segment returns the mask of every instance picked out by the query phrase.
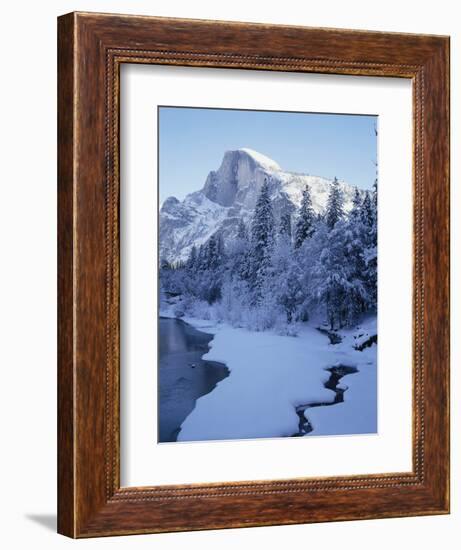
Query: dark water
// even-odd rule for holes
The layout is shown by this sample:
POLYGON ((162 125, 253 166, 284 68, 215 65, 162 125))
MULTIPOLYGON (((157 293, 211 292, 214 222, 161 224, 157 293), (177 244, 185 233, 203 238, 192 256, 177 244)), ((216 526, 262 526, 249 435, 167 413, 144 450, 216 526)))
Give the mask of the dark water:
POLYGON ((201 360, 201 358, 209 349, 209 344, 213 336, 200 331, 181 320, 160 317, 159 322, 159 337, 158 408, 158 442, 171 442, 176 441, 182 423, 194 408, 197 399, 213 390, 217 383, 229 375, 229 371, 225 365, 218 362, 201 360))
POLYGON ((314 431, 309 421, 305 416, 305 411, 310 408, 314 407, 329 406, 344 402, 344 392, 347 390, 338 387, 340 380, 345 376, 359 372, 357 368, 353 366, 339 365, 325 369, 330 372, 330 378, 324 383, 324 387, 335 392, 335 399, 331 402, 320 402, 296 406, 296 412, 299 418, 299 431, 293 435, 294 437, 303 436, 314 431))

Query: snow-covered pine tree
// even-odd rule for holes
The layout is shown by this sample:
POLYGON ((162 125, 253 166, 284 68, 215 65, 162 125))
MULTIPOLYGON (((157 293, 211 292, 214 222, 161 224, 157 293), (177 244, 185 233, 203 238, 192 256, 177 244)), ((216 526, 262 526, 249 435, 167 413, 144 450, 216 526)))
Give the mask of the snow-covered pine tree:
POLYGON ((350 215, 344 216, 342 195, 335 177, 325 213, 313 216, 313 231, 293 254, 299 224, 291 224, 292 212, 283 211, 276 229, 268 182, 262 186, 251 224, 247 227, 241 218, 236 228, 236 238, 227 240, 225 248, 220 232, 216 233, 200 246, 192 248, 187 261, 160 262, 160 287, 163 303, 178 299, 184 312, 215 315, 217 319, 225 320, 235 326, 244 326, 253 330, 264 330, 275 327, 280 330, 294 322, 305 321, 317 313, 326 315, 332 328, 348 326, 357 321, 362 314, 376 309, 377 265, 377 189, 366 193, 356 190, 350 215))
POLYGON ((201 271, 205 269, 206 269, 206 246, 203 244, 201 244, 198 249, 196 262, 195 263, 195 271, 201 271))
POLYGON ((326 223, 330 230, 334 227, 337 222, 343 219, 344 214, 343 207, 344 200, 343 195, 339 187, 339 183, 336 177, 335 177, 332 183, 328 199, 325 219, 326 223))
POLYGON ((205 271, 209 271, 213 265, 216 261, 217 249, 216 245, 216 241, 213 235, 212 235, 205 244, 204 247, 203 262, 202 266, 205 271))
POLYGON ((369 300, 365 283, 365 278, 366 264, 364 258, 364 250, 367 244, 369 230, 362 222, 359 216, 351 216, 345 226, 345 230, 342 236, 344 251, 344 261, 347 271, 347 278, 349 286, 345 303, 346 308, 345 313, 345 321, 347 325, 353 322, 366 310, 369 300))
POLYGON ((306 239, 312 236, 314 230, 315 214, 313 209, 309 186, 307 184, 303 191, 301 204, 295 230, 295 248, 299 248, 306 239))
POLYGON ((294 320, 296 309, 303 301, 306 297, 303 293, 303 289, 300 283, 301 273, 298 265, 294 260, 290 265, 288 271, 285 271, 282 277, 280 277, 277 285, 278 295, 278 301, 284 309, 287 323, 291 324, 294 320))
POLYGON ((261 191, 256 204, 251 229, 251 266, 250 283, 255 290, 255 302, 259 301, 262 295, 264 282, 268 274, 271 261, 271 256, 274 244, 274 219, 267 181, 266 179, 262 186, 261 191))
POLYGON ((353 200, 353 204, 352 208, 350 212, 350 218, 354 220, 355 221, 359 220, 361 215, 362 199, 359 191, 357 187, 355 187, 355 190, 353 200))
POLYGON ((287 312, 287 318, 291 320, 292 316, 286 308, 292 308, 288 303, 290 299, 286 296, 290 293, 287 289, 287 278, 290 267, 294 261, 292 247, 291 213, 288 211, 281 214, 277 237, 272 255, 271 264, 271 274, 272 284, 270 292, 273 303, 277 304, 287 312))
POLYGON ((367 238, 363 253, 366 266, 364 273, 364 278, 369 298, 369 306, 372 310, 376 309, 377 301, 377 242, 378 222, 377 199, 377 180, 375 180, 374 187, 370 203, 370 212, 369 217, 371 220, 371 226, 366 225, 367 229, 367 238))
POLYGON ((346 231, 346 225, 344 221, 340 221, 333 229, 329 231, 326 241, 314 268, 316 280, 315 291, 320 302, 324 304, 329 325, 331 329, 336 329, 341 328, 348 322, 349 296, 348 296, 351 286, 349 281, 350 275, 350 269, 345 255, 346 249, 345 243, 346 231))
POLYGON ((372 216, 373 222, 371 228, 372 244, 377 247, 377 241, 378 219, 378 181, 379 180, 375 179, 371 199, 371 204, 372 216))
POLYGON ((259 263, 265 260, 270 254, 274 240, 274 220, 267 182, 266 180, 263 185, 258 199, 256 205, 251 230, 252 252, 256 262, 259 263))
POLYGON ((237 228, 237 234, 235 239, 230 241, 227 248, 226 257, 226 268, 232 276, 236 276, 241 279, 248 279, 250 266, 249 256, 250 245, 248 235, 248 231, 244 221, 240 218, 237 228))
POLYGON ((377 178, 376 178, 373 185, 372 198, 373 198, 372 202, 375 209, 377 208, 378 196, 378 182, 377 178))
POLYGON ((377 187, 378 183, 376 178, 373 187, 372 198, 371 202, 372 206, 372 212, 373 222, 371 228, 372 245, 377 246, 377 242, 378 220, 378 191, 377 187))
POLYGON ((222 274, 223 272, 219 254, 219 248, 218 235, 212 235, 205 244, 201 246, 198 256, 198 260, 200 260, 200 272, 198 276, 195 280, 195 286, 190 291, 201 300, 205 300, 211 305, 221 297, 222 274))
POLYGON ((374 217, 372 201, 370 197, 370 193, 366 190, 365 196, 362 203, 361 210, 361 219, 364 224, 368 227, 372 227, 374 217))
POLYGON ((285 269, 292 254, 292 239, 291 216, 290 212, 286 212, 281 215, 278 232, 272 255, 273 257, 273 262, 275 270, 285 270, 285 269))

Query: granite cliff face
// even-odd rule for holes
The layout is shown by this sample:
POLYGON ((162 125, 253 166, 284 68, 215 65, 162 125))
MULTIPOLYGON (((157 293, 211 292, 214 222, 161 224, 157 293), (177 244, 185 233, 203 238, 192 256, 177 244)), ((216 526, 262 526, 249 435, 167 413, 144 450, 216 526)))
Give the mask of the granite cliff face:
MULTIPOLYGON (((160 210, 160 259, 175 262, 188 259, 192 246, 199 246, 207 241, 211 235, 220 230, 226 241, 235 237, 240 218, 249 224, 263 183, 267 180, 276 220, 285 212, 294 212, 300 205, 303 190, 307 184, 310 189, 314 210, 320 214, 325 209, 332 180, 320 177, 284 171, 276 162, 258 152, 245 148, 232 151, 227 151, 218 170, 210 172, 202 189, 190 194, 181 202, 173 196, 165 200, 160 210)), ((351 209, 354 187, 340 181, 340 186, 344 195, 346 212, 351 209)))

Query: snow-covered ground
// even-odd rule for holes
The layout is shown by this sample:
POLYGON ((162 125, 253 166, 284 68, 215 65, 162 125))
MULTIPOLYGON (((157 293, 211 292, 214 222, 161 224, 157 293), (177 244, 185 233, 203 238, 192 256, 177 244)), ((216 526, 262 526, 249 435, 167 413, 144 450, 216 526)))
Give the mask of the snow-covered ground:
MULTIPOLYGON (((376 416, 376 344, 357 352, 354 347, 358 340, 363 341, 367 334, 376 334, 376 318, 370 318, 357 329, 340 332, 344 339, 340 344, 331 345, 327 336, 321 333, 313 326, 303 326, 297 337, 277 335, 273 332, 256 332, 184 316, 183 320, 204 331, 215 335, 210 350, 202 358, 225 363, 231 372, 229 377, 221 381, 212 392, 198 399, 195 408, 182 424, 177 441, 237 439, 290 436, 298 432, 299 419, 295 409, 299 405, 317 403, 333 403, 336 393, 324 387, 331 374, 325 368, 340 365, 356 366, 360 372, 345 377, 340 381, 341 387, 348 388, 344 394, 344 403, 306 409, 305 413, 314 429, 307 436, 339 434, 373 433, 377 431, 376 416)), ((170 311, 162 311, 161 316, 172 316, 170 311)))
POLYGON ((310 435, 337 435, 375 433, 377 429, 377 385, 376 344, 365 348, 361 351, 354 350, 354 346, 361 345, 376 332, 376 317, 361 325, 360 330, 352 330, 343 332, 343 340, 339 345, 331 346, 341 357, 340 361, 347 365, 356 366, 359 372, 344 377, 340 382, 340 386, 346 389, 343 403, 338 403, 333 406, 309 408, 304 412, 313 429, 310 435))

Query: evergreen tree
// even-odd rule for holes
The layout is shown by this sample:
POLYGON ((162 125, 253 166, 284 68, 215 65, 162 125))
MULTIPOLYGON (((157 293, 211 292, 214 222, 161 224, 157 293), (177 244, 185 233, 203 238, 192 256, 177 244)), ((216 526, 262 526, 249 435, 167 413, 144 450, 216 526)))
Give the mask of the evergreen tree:
POLYGON ((303 194, 298 219, 296 224, 295 239, 295 248, 299 248, 306 239, 312 236, 314 230, 315 214, 312 206, 312 202, 309 187, 307 184, 303 192, 303 194))
POLYGON ((252 250, 256 263, 264 262, 270 255, 274 239, 274 220, 267 182, 264 182, 256 205, 251 230, 252 250))
POLYGON ((344 214, 343 210, 343 206, 344 200, 343 195, 339 187, 339 183, 336 177, 332 183, 328 199, 326 211, 326 215, 325 220, 327 225, 330 230, 334 227, 337 222, 343 219, 344 214))
POLYGON ((218 231, 200 246, 192 246, 188 260, 160 261, 160 296, 162 303, 170 307, 175 303, 175 312, 224 320, 235 326, 244 326, 253 330, 273 328, 288 335, 297 329, 291 324, 308 320, 312 313, 325 315, 333 329, 353 325, 364 313, 376 310, 377 286, 377 181, 370 192, 355 190, 352 210, 346 218, 343 209, 343 197, 336 178, 331 187, 326 210, 323 215, 314 215, 308 187, 304 192, 299 214, 292 228, 292 211, 284 211, 275 230, 274 215, 267 182, 263 183, 249 228, 241 218, 236 228, 236 236, 223 243, 226 229, 218 231))
POLYGON ((378 197, 377 182, 376 178, 374 183, 373 188, 371 203, 372 220, 371 229, 371 241, 373 246, 377 246, 378 217, 378 197))
POLYGON ((287 323, 291 323, 294 320, 296 309, 304 300, 304 296, 302 287, 300 283, 300 271, 298 266, 296 263, 292 263, 288 271, 284 271, 284 276, 279 279, 278 284, 278 301, 283 306, 286 316, 287 323))
POLYGON ((272 284, 269 290, 270 297, 275 307, 282 308, 286 315, 287 322, 290 323, 292 319, 295 304, 294 297, 295 292, 294 289, 298 281, 293 278, 293 286, 288 282, 289 272, 293 267, 291 216, 290 212, 286 212, 281 215, 277 239, 274 245, 271 261, 271 274, 272 284))
POLYGON ((350 218, 355 220, 355 221, 359 220, 361 215, 362 201, 360 193, 357 187, 355 189, 353 200, 353 204, 352 209, 350 213, 350 218))
POLYGON ((206 246, 206 258, 205 263, 206 269, 210 270, 214 270, 218 267, 219 263, 219 253, 218 238, 213 234, 209 239, 206 246))
POLYGON ((378 182, 377 178, 376 178, 373 185, 373 190, 372 194, 373 200, 372 199, 373 206, 376 210, 377 209, 378 197, 378 182))
POLYGON ((344 221, 339 221, 328 234, 327 240, 315 266, 316 283, 315 287, 319 301, 324 304, 328 321, 331 329, 337 329, 351 324, 357 317, 356 305, 363 293, 363 288, 360 279, 356 278, 354 272, 354 262, 350 262, 351 244, 353 240, 353 235, 344 221))
POLYGON ((274 219, 267 181, 265 181, 261 189, 256 205, 251 230, 251 258, 252 266, 250 279, 250 283, 255 289, 255 300, 260 301, 263 291, 263 287, 270 268, 271 258, 274 242, 274 219))
POLYGON ((191 250, 188 260, 187 265, 189 271, 194 271, 196 266, 197 258, 197 249, 195 245, 194 245, 191 250))
POLYGON ((372 227, 374 218, 373 205, 370 197, 370 193, 366 190, 365 196, 362 203, 361 210, 361 219, 364 224, 368 227, 372 227))
POLYGON ((347 309, 344 320, 348 324, 354 321, 366 310, 369 300, 366 284, 366 263, 364 257, 364 250, 368 236, 368 230, 359 219, 351 218, 347 224, 343 235, 344 259, 347 279, 349 284, 346 303, 347 309))
POLYGON ((189 286, 191 294, 202 300, 206 300, 209 304, 213 304, 220 299, 223 273, 223 267, 221 261, 219 250, 219 235, 213 234, 205 244, 200 247, 196 263, 199 267, 200 271, 195 278, 191 280, 189 286))
MULTIPOLYGON (((250 268, 251 264, 250 259, 250 251, 248 235, 248 230, 242 218, 240 218, 237 229, 237 235, 234 241, 231 241, 229 246, 227 267, 230 273, 237 276, 241 279, 247 280, 250 275, 250 268)), ((236 285, 231 285, 233 289, 236 285)))
POLYGON ((371 237, 372 245, 377 247, 377 242, 378 220, 378 197, 377 180, 376 178, 373 187, 371 206, 372 206, 372 216, 371 237))
POLYGON ((368 238, 364 247, 364 258, 366 266, 364 273, 369 299, 369 306, 371 310, 376 309, 377 299, 377 242, 378 222, 377 199, 377 180, 375 180, 371 202, 370 200, 371 205, 369 218, 371 219, 371 226, 367 225, 368 231, 368 238))
POLYGON ((206 269, 205 263, 206 255, 205 251, 206 249, 205 245, 201 244, 198 250, 197 257, 195 263, 195 271, 201 271, 205 269, 206 269))

